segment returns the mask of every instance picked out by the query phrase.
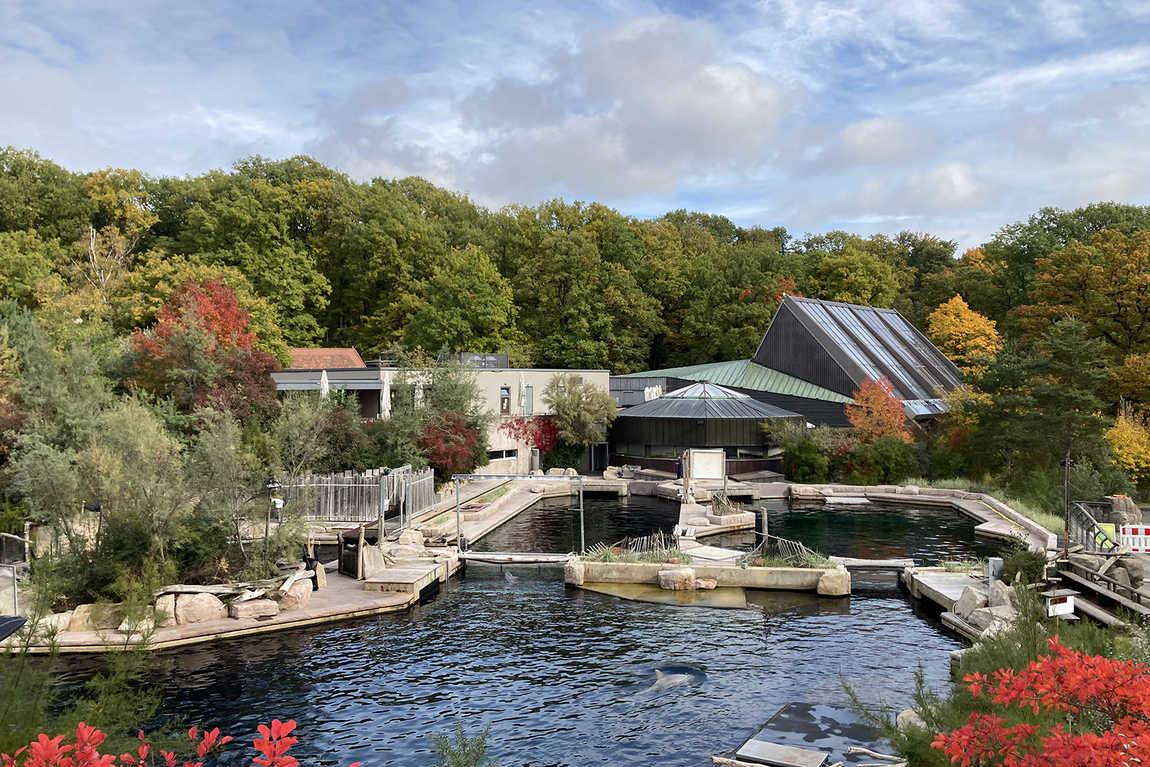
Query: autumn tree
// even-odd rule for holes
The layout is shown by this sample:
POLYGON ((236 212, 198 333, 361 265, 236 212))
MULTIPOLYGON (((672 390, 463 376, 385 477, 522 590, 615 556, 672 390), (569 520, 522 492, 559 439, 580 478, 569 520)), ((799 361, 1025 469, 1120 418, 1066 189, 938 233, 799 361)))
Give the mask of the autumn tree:
POLYGON ((884 437, 895 437, 905 443, 911 442, 911 435, 907 427, 907 419, 903 410, 901 398, 896 394, 890 381, 884 376, 878 380, 867 378, 853 394, 854 402, 845 406, 846 416, 862 443, 872 443, 884 437))
POLYGON ((1150 228, 1128 235, 1116 231, 1103 231, 1095 234, 1088 245, 1076 240, 1036 261, 1035 285, 1031 295, 1035 303, 1021 308, 1019 312, 1035 326, 1041 328, 1064 316, 1075 317, 1085 323, 1091 335, 1104 339, 1113 351, 1111 356, 1120 359, 1128 354, 1150 350, 1150 314, 1146 307, 1146 295, 1150 293, 1150 228))
POLYGON ((210 279, 202 284, 190 282, 178 289, 158 313, 155 325, 146 331, 137 329, 132 336, 135 372, 132 384, 158 397, 170 397, 183 410, 190 411, 200 407, 211 407, 231 413, 242 420, 271 406, 275 399, 275 385, 269 374, 280 366, 272 355, 256 348, 256 337, 251 329, 250 315, 239 307, 235 294, 220 282, 210 279))
POLYGON ((426 457, 428 463, 434 470, 438 482, 448 481, 453 474, 470 473, 477 464, 477 454, 478 435, 475 429, 467 425, 464 414, 454 412, 440 412, 434 414, 425 421, 419 441, 419 446, 426 457))
POLYGON ((1002 343, 994 321, 970 309, 961 296, 956 295, 940 306, 928 316, 927 335, 936 346, 964 372, 976 371, 981 368, 979 361, 991 358, 1001 349, 1002 343))
POLYGON ((1114 462, 1122 468, 1138 486, 1144 487, 1150 484, 1150 425, 1146 412, 1124 412, 1119 414, 1114 425, 1107 430, 1106 437, 1114 453, 1114 462))

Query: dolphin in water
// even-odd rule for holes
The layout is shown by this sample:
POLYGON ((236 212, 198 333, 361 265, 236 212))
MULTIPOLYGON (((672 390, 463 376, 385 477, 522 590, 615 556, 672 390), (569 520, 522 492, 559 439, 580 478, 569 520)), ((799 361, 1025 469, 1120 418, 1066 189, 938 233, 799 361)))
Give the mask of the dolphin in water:
POLYGON ((514 584, 519 581, 519 577, 515 575, 509 571, 505 571, 504 574, 505 581, 509 584, 514 584))
POLYGON ((665 673, 657 668, 655 672, 656 680, 647 690, 649 692, 657 692, 690 683, 693 679, 692 674, 665 673))

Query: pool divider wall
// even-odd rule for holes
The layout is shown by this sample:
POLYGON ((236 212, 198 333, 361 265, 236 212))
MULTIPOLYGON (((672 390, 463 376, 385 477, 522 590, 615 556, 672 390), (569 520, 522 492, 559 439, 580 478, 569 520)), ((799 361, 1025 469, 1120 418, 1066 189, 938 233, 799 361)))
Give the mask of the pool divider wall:
POLYGON ((738 587, 769 590, 806 591, 825 596, 849 596, 851 588, 851 575, 844 567, 828 568, 742 567, 722 565, 604 562, 573 558, 565 566, 565 580, 568 585, 581 586, 587 583, 624 583, 657 584, 659 571, 688 567, 694 570, 696 577, 716 579, 718 587, 738 587))

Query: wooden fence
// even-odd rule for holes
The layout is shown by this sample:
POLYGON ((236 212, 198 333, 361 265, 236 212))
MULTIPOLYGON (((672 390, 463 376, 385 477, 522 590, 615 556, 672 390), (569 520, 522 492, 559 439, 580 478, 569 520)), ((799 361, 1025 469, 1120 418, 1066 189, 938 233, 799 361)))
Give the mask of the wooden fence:
POLYGON ((303 516, 308 519, 337 522, 371 522, 384 516, 388 530, 409 527, 414 517, 435 505, 438 500, 434 486, 434 472, 430 469, 416 471, 407 466, 396 469, 371 469, 361 473, 348 471, 342 473, 319 475, 307 474, 285 483, 282 490, 285 503, 302 507, 303 516))

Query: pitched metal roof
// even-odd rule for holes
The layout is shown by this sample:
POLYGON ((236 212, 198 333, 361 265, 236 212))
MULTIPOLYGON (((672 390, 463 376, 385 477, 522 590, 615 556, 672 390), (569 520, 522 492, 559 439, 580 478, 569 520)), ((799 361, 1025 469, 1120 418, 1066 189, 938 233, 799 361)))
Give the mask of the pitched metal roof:
POLYGON ((781 418, 804 418, 799 414, 760 402, 748 396, 711 383, 698 382, 622 411, 618 418, 669 418, 762 420, 781 418))
POLYGON ((292 369, 313 370, 332 368, 365 368, 366 364, 354 348, 291 348, 292 369))
POLYGON ((935 400, 961 385, 958 370, 931 342, 896 310, 791 296, 786 296, 754 356, 759 362, 783 365, 802 364, 799 358, 812 359, 815 354, 825 354, 856 386, 866 379, 886 378, 893 384, 896 394, 905 400, 935 400), (779 317, 793 317, 809 335, 810 341, 795 340, 796 328, 779 317), (784 344, 775 339, 772 332, 789 336, 784 344))
POLYGON ((843 403, 854 401, 850 397, 757 363, 752 360, 737 360, 678 367, 614 376, 614 378, 665 377, 708 382, 715 384, 750 390, 843 403))

